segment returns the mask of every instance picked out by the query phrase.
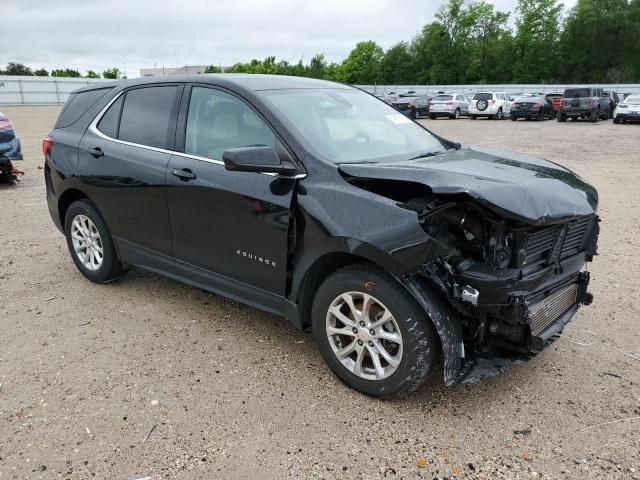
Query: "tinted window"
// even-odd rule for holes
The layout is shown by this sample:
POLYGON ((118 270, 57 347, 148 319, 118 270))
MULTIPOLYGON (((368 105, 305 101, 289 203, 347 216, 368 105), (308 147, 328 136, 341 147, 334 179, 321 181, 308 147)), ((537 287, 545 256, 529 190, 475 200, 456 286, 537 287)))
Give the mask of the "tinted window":
POLYGON ((489 100, 493 99, 493 94, 491 93, 478 93, 474 95, 473 100, 489 100))
POLYGON ((191 95, 186 128, 185 153, 192 154, 212 159, 221 160, 224 151, 232 148, 262 145, 275 146, 275 137, 273 133, 257 114, 242 101, 232 95, 213 89, 201 87, 193 87, 191 95))
POLYGON ((103 88, 72 94, 70 95, 54 127, 55 128, 64 128, 72 125, 90 108, 109 92, 112 88, 103 88))
POLYGON ((97 126, 98 130, 99 130, 106 135, 112 138, 117 138, 118 134, 118 124, 120 117, 120 113, 123 102, 124 95, 121 95, 109 108, 105 113, 97 126))
POLYGON ((160 148, 167 148, 168 131, 177 88, 176 86, 161 86, 134 89, 127 92, 122 110, 118 139, 125 141, 160 148))
POLYGON ((437 101, 449 101, 453 99, 453 96, 451 95, 438 95, 432 100, 437 101))
POLYGON ((591 96, 591 92, 590 89, 586 88, 579 88, 575 89, 569 89, 565 90, 564 97, 567 98, 587 98, 591 96))

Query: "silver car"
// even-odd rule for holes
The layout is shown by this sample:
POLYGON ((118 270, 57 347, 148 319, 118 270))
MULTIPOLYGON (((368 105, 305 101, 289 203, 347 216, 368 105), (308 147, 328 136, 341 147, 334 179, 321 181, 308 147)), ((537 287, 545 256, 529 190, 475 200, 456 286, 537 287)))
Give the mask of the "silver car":
POLYGON ((461 94, 452 93, 454 94, 440 94, 434 97, 429 103, 429 116, 431 119, 435 119, 439 117, 447 117, 451 119, 458 119, 462 116, 468 116, 470 102, 468 98, 461 94))

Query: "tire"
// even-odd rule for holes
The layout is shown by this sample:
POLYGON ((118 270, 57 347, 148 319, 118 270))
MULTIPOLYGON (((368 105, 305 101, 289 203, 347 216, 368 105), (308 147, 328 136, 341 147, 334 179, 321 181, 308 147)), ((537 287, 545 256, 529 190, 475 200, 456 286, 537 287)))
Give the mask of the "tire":
POLYGON ((476 120, 477 118, 477 116, 475 115, 470 115, 470 119, 472 120, 476 120))
POLYGON ((499 108, 497 113, 495 117, 493 118, 496 120, 502 120, 504 118, 503 113, 503 112, 502 108, 499 108))
POLYGON ((613 123, 616 124, 620 124, 621 122, 620 117, 616 117, 613 119, 613 123))
POLYGON ((456 109, 454 114, 451 118, 455 120, 461 119, 460 118, 460 109, 456 109))
POLYGON ((566 114, 559 112, 557 116, 557 121, 560 122, 565 122, 567 121, 567 117, 566 114))
POLYGON ((375 397, 387 398, 416 390, 427 378, 436 360, 439 341, 432 323, 424 311, 406 289, 387 273, 369 264, 354 264, 340 269, 328 277, 319 288, 314 299, 312 311, 312 327, 314 340, 326 363, 340 380, 357 391, 375 397), (375 309, 375 318, 370 313, 363 317, 364 327, 360 327, 361 303, 365 298, 371 298, 369 313, 375 309), (371 337, 368 328, 377 318, 385 316, 387 311, 391 318, 373 331, 378 333, 371 337), (383 349, 393 363, 389 363, 376 353, 383 349), (393 336, 399 339, 400 343, 389 340, 380 340, 378 336, 383 334, 389 338, 393 336), (338 333, 330 335, 328 327, 347 333, 343 335, 338 333), (350 353, 339 359, 337 352, 346 350, 350 353), (356 313, 349 307, 348 297, 354 306, 356 313), (377 369, 373 356, 378 358, 377 369))
POLYGON ((599 121, 600 117, 600 113, 598 109, 595 109, 590 112, 589 117, 590 122, 595 123, 596 123, 599 121))
POLYGON ((70 205, 65 215, 64 229, 68 247, 72 258, 77 268, 86 278, 95 283, 107 283, 118 279, 126 272, 117 256, 111 235, 104 221, 95 206, 89 200, 79 200, 70 205), (83 251, 87 254, 84 260, 80 258, 83 251), (87 239, 91 239, 92 245, 87 247, 87 239), (98 259, 102 248, 102 260, 98 259))
POLYGON ((410 117, 415 120, 419 118, 419 115, 416 109, 412 109, 410 113, 410 117))
POLYGON ((517 121, 517 117, 513 116, 510 116, 511 120, 513 121, 517 121))
POLYGON ((544 110, 541 109, 536 119, 538 121, 544 121, 545 119, 545 117, 544 110))
POLYGON ((431 120, 436 120, 436 115, 430 114, 429 117, 431 120))

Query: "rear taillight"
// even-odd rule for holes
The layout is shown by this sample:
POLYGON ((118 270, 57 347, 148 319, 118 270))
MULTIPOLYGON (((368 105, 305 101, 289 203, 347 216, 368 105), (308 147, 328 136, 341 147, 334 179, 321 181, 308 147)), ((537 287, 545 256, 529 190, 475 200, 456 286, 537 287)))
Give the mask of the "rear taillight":
POLYGON ((54 142, 52 137, 50 136, 45 136, 42 141, 42 150, 45 157, 46 158, 49 154, 53 145, 54 142))
POLYGON ((490 101, 492 102, 490 103, 495 104, 496 102, 496 100, 494 99, 490 101))
POLYGON ((455 103, 451 102, 447 102, 447 105, 451 106, 452 105, 455 103))
POLYGON ((0 130, 14 130, 14 127, 11 121, 7 119, 8 120, 0 120, 0 130))

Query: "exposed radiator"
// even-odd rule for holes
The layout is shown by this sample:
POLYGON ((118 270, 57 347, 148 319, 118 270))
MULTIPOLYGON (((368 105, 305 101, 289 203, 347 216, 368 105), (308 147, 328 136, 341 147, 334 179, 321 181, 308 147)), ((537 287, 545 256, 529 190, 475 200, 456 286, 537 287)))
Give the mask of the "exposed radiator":
POLYGON ((529 306, 528 311, 529 322, 531 330, 533 336, 537 336, 547 328, 552 323, 573 306, 577 303, 578 283, 563 288, 529 306))

